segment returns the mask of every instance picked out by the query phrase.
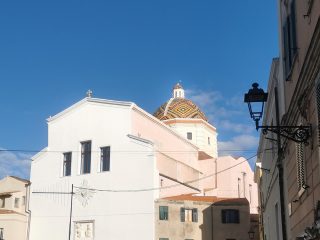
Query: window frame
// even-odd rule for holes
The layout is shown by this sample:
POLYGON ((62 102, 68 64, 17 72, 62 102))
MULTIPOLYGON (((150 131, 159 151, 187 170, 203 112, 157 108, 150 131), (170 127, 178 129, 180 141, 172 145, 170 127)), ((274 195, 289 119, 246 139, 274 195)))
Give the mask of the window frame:
POLYGON ((63 155, 63 177, 70 176, 71 176, 72 160, 72 152, 64 152, 63 155), (70 159, 67 158, 70 157, 70 159), (68 163, 68 168, 67 166, 68 163), (68 169, 68 173, 67 171, 68 169))
POLYGON ((1 208, 5 208, 6 204, 6 197, 2 196, 1 198, 0 196, 0 204, 1 202, 0 207, 1 208))
POLYGON ((240 213, 239 209, 222 209, 221 212, 221 222, 224 224, 240 224, 240 213))
POLYGON ((14 208, 20 208, 20 198, 15 197, 14 200, 14 208))
POLYGON ((111 153, 111 147, 109 146, 103 146, 105 147, 100 147, 100 172, 106 172, 110 171, 111 153))
POLYGON ((290 77, 294 63, 295 57, 296 56, 298 47, 297 46, 297 34, 296 29, 297 31, 296 16, 296 1, 292 0, 289 6, 290 10, 290 12, 286 17, 284 20, 284 23, 282 27, 282 31, 283 37, 282 41, 283 49, 284 70, 285 76, 287 81, 290 80, 290 77))
POLYGON ((164 221, 168 221, 169 219, 169 207, 167 206, 159 206, 159 220, 164 221))
POLYGON ((192 132, 187 132, 187 138, 188 140, 192 140, 193 139, 193 135, 192 132))
POLYGON ((180 210, 180 222, 198 222, 198 209, 196 208, 189 208, 181 207, 180 210))
POLYGON ((81 163, 80 174, 89 174, 91 173, 91 169, 92 163, 91 165, 92 153, 92 141, 90 140, 86 141, 81 142, 81 155, 80 153, 81 159, 81 163), (88 147, 89 149, 89 150, 87 149, 88 147))

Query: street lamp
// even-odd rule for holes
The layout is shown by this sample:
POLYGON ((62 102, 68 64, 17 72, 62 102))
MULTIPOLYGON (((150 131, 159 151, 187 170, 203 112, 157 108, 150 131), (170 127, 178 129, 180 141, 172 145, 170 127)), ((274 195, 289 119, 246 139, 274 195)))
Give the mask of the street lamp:
MULTIPOLYGON (((259 88, 259 83, 252 83, 252 89, 248 89, 250 90, 244 96, 244 102, 248 104, 248 107, 251 118, 255 121, 256 129, 262 129, 262 132, 265 136, 269 132, 273 132, 277 134, 282 135, 281 136, 299 143, 307 143, 308 140, 311 134, 311 126, 280 126, 279 124, 276 126, 259 126, 259 122, 263 115, 264 105, 268 98, 268 93, 265 93, 263 89, 259 88)), ((276 102, 276 106, 278 106, 278 102, 276 102)))
POLYGON ((248 231, 249 239, 252 240, 254 239, 254 235, 255 233, 251 228, 249 232, 248 231))

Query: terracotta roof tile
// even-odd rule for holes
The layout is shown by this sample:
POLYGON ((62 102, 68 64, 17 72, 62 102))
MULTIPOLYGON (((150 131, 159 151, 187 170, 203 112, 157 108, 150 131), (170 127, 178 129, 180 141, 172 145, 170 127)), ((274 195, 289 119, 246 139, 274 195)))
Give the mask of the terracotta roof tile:
POLYGON ((0 215, 11 214, 25 215, 25 214, 15 211, 6 209, 0 209, 0 215))
POLYGON ((248 202, 246 199, 238 198, 219 198, 215 196, 200 196, 189 194, 185 194, 181 195, 173 196, 162 198, 164 200, 183 201, 191 201, 206 202, 210 202, 215 204, 215 205, 234 204, 248 204, 248 202))

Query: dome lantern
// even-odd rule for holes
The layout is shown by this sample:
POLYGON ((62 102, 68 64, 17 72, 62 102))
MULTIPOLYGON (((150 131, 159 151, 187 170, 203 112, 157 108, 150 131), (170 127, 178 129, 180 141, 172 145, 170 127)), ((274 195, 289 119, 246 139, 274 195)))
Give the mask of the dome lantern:
POLYGON ((190 100, 185 98, 184 91, 180 83, 177 83, 173 88, 173 96, 167 102, 160 106, 157 110, 153 115, 160 120, 164 120, 182 118, 186 118, 201 119, 207 122, 208 120, 205 115, 199 108, 197 105, 190 100))
POLYGON ((184 90, 180 83, 178 83, 174 86, 173 91, 173 96, 171 97, 176 98, 185 98, 184 90))

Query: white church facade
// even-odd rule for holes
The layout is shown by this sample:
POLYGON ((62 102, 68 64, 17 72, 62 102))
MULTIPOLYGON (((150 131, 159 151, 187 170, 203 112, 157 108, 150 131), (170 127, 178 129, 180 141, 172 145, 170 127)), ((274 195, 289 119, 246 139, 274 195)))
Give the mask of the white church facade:
POLYGON ((179 83, 174 88, 172 98, 158 109, 153 116, 131 102, 116 101, 94 98, 90 95, 77 103, 48 119, 48 146, 33 157, 31 169, 31 190, 30 203, 31 217, 29 239, 40 240, 73 239, 77 240, 110 239, 117 240, 138 239, 149 240, 155 238, 155 201, 164 197, 185 194, 238 198, 242 188, 242 197, 251 198, 253 212, 257 196, 256 187, 253 182, 253 173, 246 161, 236 170, 232 170, 225 174, 223 168, 228 168, 230 164, 237 164, 237 159, 230 160, 229 164, 219 164, 216 129, 207 120, 205 116, 195 104, 184 97, 184 90, 179 83), (239 185, 240 172, 246 171, 246 182, 239 185), (237 180, 227 186, 232 176, 237 180))

